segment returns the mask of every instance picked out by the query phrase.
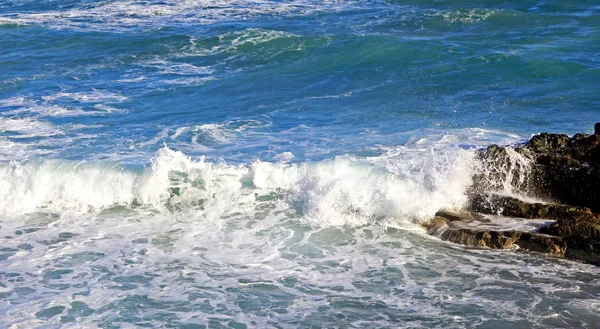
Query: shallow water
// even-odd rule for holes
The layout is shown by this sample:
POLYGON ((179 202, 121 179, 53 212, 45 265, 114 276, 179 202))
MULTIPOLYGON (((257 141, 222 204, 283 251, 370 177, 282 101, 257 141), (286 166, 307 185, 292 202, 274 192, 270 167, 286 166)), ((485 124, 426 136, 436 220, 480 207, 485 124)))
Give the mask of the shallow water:
MULTIPOLYGON (((429 2, 417 1, 44 1, 13 0, 0 3, 0 311, 0 322, 7 328, 155 327, 204 328, 515 328, 596 327, 600 322, 600 293, 596 267, 511 250, 493 251, 457 246, 427 235, 420 225, 440 209, 461 210, 477 164, 474 150, 492 143, 515 144, 539 132, 590 133, 600 114, 596 87, 600 81, 600 7, 593 0, 568 3, 530 1, 482 6, 462 1, 429 2)), ((514 193, 507 183, 502 193, 514 193)))

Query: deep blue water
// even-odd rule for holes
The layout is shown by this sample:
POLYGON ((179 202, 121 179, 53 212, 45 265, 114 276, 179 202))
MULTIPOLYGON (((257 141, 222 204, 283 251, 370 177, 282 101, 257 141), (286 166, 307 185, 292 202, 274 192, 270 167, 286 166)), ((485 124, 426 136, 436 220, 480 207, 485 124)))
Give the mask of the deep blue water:
POLYGON ((452 245, 427 236, 419 226, 441 208, 461 209, 474 167, 473 150, 492 143, 514 144, 540 132, 591 133, 600 116, 600 6, 597 1, 312 1, 178 1, 0 0, 0 236, 0 323, 7 327, 55 327, 322 328, 456 327, 509 328, 597 327, 600 323, 600 286, 594 281, 597 268, 533 255, 484 251, 452 245))

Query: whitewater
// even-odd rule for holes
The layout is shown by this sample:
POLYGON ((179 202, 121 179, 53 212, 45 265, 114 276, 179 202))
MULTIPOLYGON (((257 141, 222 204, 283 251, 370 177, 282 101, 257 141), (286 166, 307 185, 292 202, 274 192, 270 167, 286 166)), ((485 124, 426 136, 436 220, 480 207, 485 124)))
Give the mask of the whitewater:
POLYGON ((423 226, 440 210, 460 211, 466 207, 474 175, 500 169, 512 173, 495 188, 498 193, 523 198, 514 186, 527 175, 531 164, 515 151, 507 168, 488 168, 478 160, 477 151, 491 144, 516 145, 541 132, 588 133, 600 117, 600 100, 596 89, 600 82, 600 7, 594 2, 527 1, 480 4, 455 0, 441 1, 257 1, 9 0, 0 2, 0 328, 597 328, 600 324, 600 287, 597 267, 533 253, 465 247, 429 236, 423 226))

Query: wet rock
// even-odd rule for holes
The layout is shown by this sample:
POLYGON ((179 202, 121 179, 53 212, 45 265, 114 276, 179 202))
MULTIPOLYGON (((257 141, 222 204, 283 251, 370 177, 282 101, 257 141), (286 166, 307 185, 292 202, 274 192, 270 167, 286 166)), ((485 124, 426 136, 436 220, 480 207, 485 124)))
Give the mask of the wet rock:
POLYGON ((455 223, 441 223, 445 219, 437 217, 430 225, 428 232, 433 235, 437 236, 443 240, 464 245, 478 247, 485 247, 493 249, 508 249, 517 246, 523 250, 548 254, 556 256, 564 257, 567 250, 567 244, 562 237, 551 236, 533 232, 526 232, 514 230, 502 231, 477 229, 475 228, 461 227, 455 223))
POLYGON ((481 230, 466 228, 461 228, 457 229, 449 229, 442 232, 439 236, 442 240, 465 245, 479 247, 486 247, 494 249, 506 249, 512 247, 515 242, 519 239, 521 232, 515 231, 495 231, 481 230))
POLYGON ((469 210, 485 214, 491 214, 528 219, 544 219, 559 220, 565 218, 584 218, 593 217, 593 214, 589 208, 572 206, 559 204, 553 204, 531 203, 511 197, 494 194, 486 194, 484 195, 476 195, 472 196, 470 201, 469 210))
POLYGON ((541 253, 545 253, 550 254, 556 256, 564 257, 567 249, 567 244, 562 238, 529 232, 523 232, 516 243, 522 249, 541 253))
POLYGON ((477 154, 481 162, 481 170, 473 176, 473 193, 482 193, 486 191, 500 191, 509 188, 516 192, 538 198, 552 200, 561 203, 590 208, 596 212, 600 212, 600 134, 577 134, 570 138, 566 135, 542 133, 531 138, 529 142, 513 147, 492 145, 477 154))
POLYGON ((483 220, 485 216, 472 212, 459 212, 448 210, 441 210, 435 213, 435 217, 430 221, 424 225, 428 229, 428 234, 437 236, 437 235, 451 227, 455 227, 454 222, 458 223, 459 227, 461 223, 466 223, 471 222, 475 220, 483 220))
POLYGON ((522 191, 530 191, 534 185, 531 180, 533 179, 532 173, 532 165, 534 161, 534 153, 524 148, 503 147, 495 145, 491 145, 486 148, 477 152, 477 157, 481 165, 480 169, 473 175, 473 183, 470 189, 470 193, 477 194, 492 191, 504 190, 507 186, 511 186, 522 191))
POLYGON ((540 232, 563 238, 567 246, 565 256, 567 258, 594 264, 600 265, 600 215, 596 214, 585 214, 579 213, 572 216, 564 216, 560 218, 554 223, 546 227, 540 229, 540 232))
POLYGON ((437 216, 430 221, 424 225, 426 227, 428 234, 435 236, 437 236, 442 232, 448 229, 447 220, 441 217, 437 216))
POLYGON ((600 240, 600 220, 597 215, 591 214, 587 215, 583 214, 573 214, 573 216, 567 216, 560 218, 554 223, 546 227, 540 229, 540 232, 547 234, 564 237, 580 236, 581 238, 590 239, 596 239, 600 240))
POLYGON ((539 234, 530 232, 524 232, 515 243, 522 249, 561 256, 566 258, 600 265, 600 215, 593 213, 589 208, 558 204, 529 203, 515 198, 493 194, 487 195, 476 195, 471 198, 470 210, 482 213, 529 219, 547 219, 556 220, 553 224, 539 229, 539 234))
POLYGON ((565 239, 567 246, 567 250, 565 254, 566 258, 580 261, 600 266, 600 241, 596 239, 587 239, 576 236, 572 236, 565 239))
POLYGON ((537 196, 554 199, 562 203, 592 208, 596 212, 600 211, 600 167, 597 165, 591 165, 585 160, 581 158, 577 159, 569 155, 562 155, 553 154, 540 156, 536 159, 536 167, 532 174, 536 176, 537 185, 535 187, 537 196))
POLYGON ((479 214, 471 212, 458 212, 447 210, 439 210, 441 211, 436 212, 435 216, 444 219, 448 221, 467 221, 478 220, 483 218, 483 216, 479 214))
POLYGON ((563 150, 570 145, 570 140, 568 136, 563 134, 554 134, 542 133, 542 134, 534 136, 530 139, 529 144, 529 149, 538 152, 558 151, 563 150))

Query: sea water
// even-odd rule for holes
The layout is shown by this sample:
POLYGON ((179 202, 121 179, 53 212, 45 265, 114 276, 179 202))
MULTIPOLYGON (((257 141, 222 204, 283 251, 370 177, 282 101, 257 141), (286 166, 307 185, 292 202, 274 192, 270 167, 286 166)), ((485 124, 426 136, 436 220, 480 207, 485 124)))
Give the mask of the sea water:
MULTIPOLYGON (((70 0, 5 0, 0 2, 0 328, 567 328, 600 326, 600 287, 597 267, 513 250, 497 251, 458 246, 427 235, 421 225, 440 209, 457 210, 464 208, 473 173, 481 169, 474 151, 489 144, 516 144, 544 131, 563 133, 590 132, 600 117, 600 6, 597 1, 426 1, 200 0, 196 1, 70 0)), ((508 184, 503 193, 514 193, 508 184)))

